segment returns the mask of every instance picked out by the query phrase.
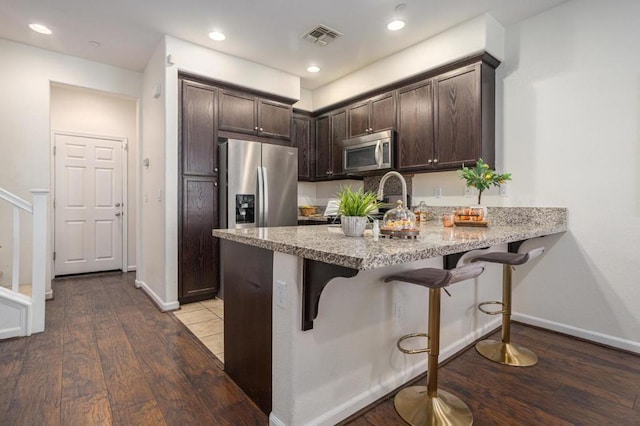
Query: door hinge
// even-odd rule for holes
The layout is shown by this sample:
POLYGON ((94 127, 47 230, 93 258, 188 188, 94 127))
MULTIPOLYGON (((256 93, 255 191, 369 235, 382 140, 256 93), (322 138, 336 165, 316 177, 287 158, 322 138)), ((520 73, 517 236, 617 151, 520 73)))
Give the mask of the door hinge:
POLYGON ((127 151, 128 151, 128 143, 126 144, 124 144, 124 150, 127 151))
POLYGON ((53 154, 55 157, 56 153, 56 147, 54 144, 53 149, 53 154))
POLYGON ((56 258, 56 253, 54 250, 53 255, 53 259, 55 262, 56 258))

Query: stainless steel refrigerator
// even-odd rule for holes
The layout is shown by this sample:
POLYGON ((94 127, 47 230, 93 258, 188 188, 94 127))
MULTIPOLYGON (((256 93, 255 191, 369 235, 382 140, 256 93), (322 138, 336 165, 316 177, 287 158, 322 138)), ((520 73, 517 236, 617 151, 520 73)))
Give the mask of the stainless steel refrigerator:
POLYGON ((220 144, 220 179, 221 189, 220 204, 221 208, 220 212, 221 228, 237 228, 291 226, 297 225, 297 192, 298 158, 297 148, 262 143, 250 141, 230 139, 220 144))

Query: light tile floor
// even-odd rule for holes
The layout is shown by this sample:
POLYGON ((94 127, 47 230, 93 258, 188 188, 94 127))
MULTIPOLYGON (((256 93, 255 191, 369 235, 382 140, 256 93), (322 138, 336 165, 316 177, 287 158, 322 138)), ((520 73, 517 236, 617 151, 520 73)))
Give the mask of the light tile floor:
POLYGON ((223 299, 214 299, 182 305, 181 308, 173 313, 217 358, 224 362, 224 312, 223 299))

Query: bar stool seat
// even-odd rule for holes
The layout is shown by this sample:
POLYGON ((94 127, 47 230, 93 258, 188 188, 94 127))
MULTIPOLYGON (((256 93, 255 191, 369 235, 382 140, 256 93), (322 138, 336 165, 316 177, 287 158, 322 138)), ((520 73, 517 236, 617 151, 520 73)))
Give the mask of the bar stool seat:
POLYGON ((484 271, 484 264, 475 263, 448 270, 433 268, 423 268, 389 276, 385 278, 385 282, 394 281, 402 281, 429 288, 429 309, 428 334, 420 333, 415 333, 403 336, 397 342, 397 346, 402 352, 410 354, 428 352, 427 386, 413 386, 402 389, 394 398, 394 405, 399 415, 408 423, 415 426, 456 425, 471 425, 473 421, 473 416, 468 406, 456 396, 448 392, 438 389, 437 383, 438 377, 438 359, 439 355, 441 290, 445 287, 452 284, 479 276, 484 271), (405 349, 401 344, 405 339, 425 335, 428 339, 428 347, 424 349, 414 350, 405 349))
POLYGON ((535 365, 538 360, 537 355, 528 349, 512 343, 510 339, 510 324, 512 301, 512 267, 524 264, 530 260, 543 254, 545 248, 541 247, 525 253, 493 252, 474 257, 470 262, 485 262, 503 264, 503 290, 502 301, 495 301, 483 302, 478 305, 478 309, 485 314, 494 315, 502 314, 502 337, 500 341, 489 339, 478 342, 475 347, 480 354, 486 358, 505 365, 523 367, 535 365), (488 305, 499 305, 502 309, 495 311, 491 311, 484 308, 488 305))

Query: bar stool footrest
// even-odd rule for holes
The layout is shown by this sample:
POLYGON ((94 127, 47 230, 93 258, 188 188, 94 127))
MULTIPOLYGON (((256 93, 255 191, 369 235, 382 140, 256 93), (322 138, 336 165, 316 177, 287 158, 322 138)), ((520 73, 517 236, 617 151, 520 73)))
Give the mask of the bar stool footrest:
POLYGON ((408 354, 416 354, 420 353, 429 352, 430 348, 429 346, 425 348, 417 349, 407 349, 401 346, 401 343, 405 340, 417 337, 424 337, 429 339, 428 334, 424 333, 413 333, 402 336, 398 339, 396 343, 398 349, 402 352, 408 354))
POLYGON ((504 365, 522 367, 534 366, 538 360, 537 355, 530 350, 520 346, 510 343, 505 343, 501 341, 493 340, 484 340, 479 342, 475 346, 476 350, 483 356, 490 360, 504 365))
POLYGON ((408 423, 415 426, 450 425, 455 425, 464 426, 473 424, 473 416, 468 406, 458 397, 448 392, 442 390, 438 390, 436 395, 432 396, 428 395, 427 387, 423 386, 412 386, 404 389, 399 392, 394 399, 394 406, 399 415, 408 423))
POLYGON ((479 310, 484 313, 490 315, 496 315, 505 314, 506 312, 504 303, 503 303, 499 301, 486 301, 488 302, 483 302, 478 304, 478 310, 479 310), (503 308, 502 309, 498 311, 492 311, 482 308, 487 305, 499 305, 503 308))

